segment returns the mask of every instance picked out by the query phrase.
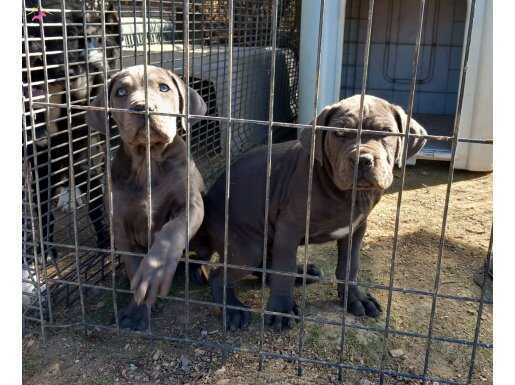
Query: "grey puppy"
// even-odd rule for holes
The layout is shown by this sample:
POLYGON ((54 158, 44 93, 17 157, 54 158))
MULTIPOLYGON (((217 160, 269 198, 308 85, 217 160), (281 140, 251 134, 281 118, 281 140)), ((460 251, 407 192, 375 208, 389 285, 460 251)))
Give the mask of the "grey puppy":
MULTIPOLYGON (((348 237, 352 235, 349 280, 355 282, 359 271, 361 243, 366 230, 367 217, 386 189, 392 184, 394 164, 400 162, 403 152, 403 138, 398 136, 380 136, 363 133, 359 152, 356 206, 353 215, 353 234, 349 234, 350 215, 354 160, 357 150, 355 133, 318 130, 315 143, 315 159, 311 200, 310 233, 309 244, 336 241, 338 249, 336 276, 345 280, 348 255, 348 237)), ((268 225, 268 267, 278 271, 295 272, 297 247, 305 243, 305 227, 311 129, 305 129, 298 140, 273 145, 268 225)), ((248 153, 232 166, 230 190, 228 263, 236 265, 258 266, 262 265, 267 151, 265 146, 248 153)), ((192 243, 200 257, 206 259, 215 251, 223 256, 225 174, 222 175, 205 197, 205 217, 203 226, 192 243)), ((407 116, 403 109, 377 97, 365 96, 363 129, 396 133, 403 132, 406 126, 407 116)), ((356 95, 324 108, 317 118, 317 125, 356 128, 359 123, 360 96, 356 95)), ((267 306, 268 311, 284 313, 299 313, 293 295, 294 277, 270 273, 270 296, 267 306)), ((348 311, 356 315, 378 316, 381 311, 380 305, 372 296, 361 291, 355 283, 349 286, 348 311)), ((248 271, 230 268, 227 273, 228 288, 226 293, 227 305, 246 307, 236 296, 235 288, 237 281, 247 275, 248 271)), ((233 329, 247 326, 251 315, 247 310, 227 309, 228 328, 233 329)), ((223 299, 223 269, 219 268, 211 274, 210 279, 214 300, 221 303, 223 299)), ((292 318, 267 314, 267 323, 278 329, 291 326, 292 318)), ((411 157, 424 146, 426 140, 412 137, 407 145, 407 156, 411 157)), ((412 118, 409 129, 412 134, 426 134, 425 130, 412 118)), ((338 284, 338 294, 342 297, 345 285, 338 284)))
MULTIPOLYGON (((194 235, 202 223, 204 212, 202 196, 204 188, 203 180, 193 160, 188 160, 185 142, 178 134, 180 126, 185 127, 185 119, 169 116, 151 114, 149 118, 151 170, 151 194, 152 202, 151 237, 148 241, 148 212, 149 194, 147 186, 148 169, 147 156, 147 137, 145 123, 145 92, 144 67, 140 65, 127 68, 117 73, 111 79, 108 87, 109 107, 130 111, 111 111, 111 117, 118 127, 122 143, 112 163, 112 174, 114 243, 117 250, 147 254, 142 263, 139 257, 123 256, 127 274, 135 291, 133 301, 120 313, 120 327, 141 330, 148 328, 147 311, 158 295, 167 295, 178 263, 188 240, 186 236, 186 213, 189 208, 190 216, 190 236, 194 235), (186 206, 186 183, 187 161, 190 168, 190 207, 186 206), (151 246, 147 255, 149 242, 151 246)), ((150 112, 185 114, 186 85, 174 72, 148 65, 148 106, 150 112)), ((200 96, 190 87, 189 102, 190 114, 201 115, 206 114, 206 105, 200 96)), ((104 111, 90 110, 88 114, 88 125, 104 133, 107 129, 104 111)), ((91 105, 103 108, 106 104, 103 91, 91 105)))

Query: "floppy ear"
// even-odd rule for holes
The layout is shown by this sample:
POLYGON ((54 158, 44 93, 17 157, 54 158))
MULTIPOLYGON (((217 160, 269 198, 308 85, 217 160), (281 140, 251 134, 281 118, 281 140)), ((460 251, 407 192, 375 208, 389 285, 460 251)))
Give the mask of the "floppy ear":
MULTIPOLYGON (((101 110, 88 110, 86 117, 87 123, 89 127, 100 132, 105 135, 107 128, 106 126, 105 111, 101 110)), ((92 103, 90 103, 90 106, 104 108, 106 107, 105 92, 105 87, 100 87, 99 92, 92 103)), ((107 94, 110 95, 112 87, 113 81, 112 79, 108 81, 108 90, 107 94)))
MULTIPOLYGON (((201 96, 192 88, 188 86, 189 90, 189 110, 190 114, 197 115, 205 115, 207 111, 207 106, 205 102, 201 96)), ((180 114, 186 114, 186 106, 184 102, 187 93, 186 90, 186 85, 183 80, 178 77, 174 72, 167 70, 174 83, 178 89, 180 94, 180 114)), ((181 118, 181 125, 184 129, 186 126, 186 118, 181 118)), ((200 119, 194 118, 190 118, 189 121, 191 125, 200 119)))
MULTIPOLYGON (((317 130, 316 134, 315 145, 315 159, 323 166, 323 143, 324 135, 325 131, 321 130, 317 130)), ((338 108, 332 105, 324 108, 321 112, 316 119, 316 125, 327 126, 334 112, 338 108)), ((299 139, 304 149, 309 153, 311 146, 311 140, 312 132, 313 128, 303 128, 300 134, 299 139)), ((309 124, 312 125, 313 121, 309 124)))
MULTIPOLYGON (((408 159, 415 155, 423 148, 426 143, 426 139, 411 136, 411 134, 418 135, 427 135, 427 131, 412 117, 410 120, 410 134, 407 152, 407 159, 408 159)), ((403 108, 396 105, 392 105, 392 111, 398 126, 399 132, 404 134, 407 123, 407 115, 403 108)), ((403 147, 404 141, 404 137, 399 137, 395 159, 398 166, 400 167, 402 163, 403 147)))
POLYGON ((197 115, 205 115, 207 112, 207 105, 203 99, 197 92, 197 91, 190 87, 189 88, 189 104, 190 114, 197 115))

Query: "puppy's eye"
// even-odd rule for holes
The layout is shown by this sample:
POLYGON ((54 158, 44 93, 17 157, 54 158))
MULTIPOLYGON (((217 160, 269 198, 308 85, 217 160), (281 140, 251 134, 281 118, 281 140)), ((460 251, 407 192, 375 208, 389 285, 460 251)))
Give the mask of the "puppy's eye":
POLYGON ((170 90, 169 86, 163 83, 162 82, 159 86, 160 91, 163 92, 168 92, 170 90))
POLYGON ((116 96, 121 97, 123 97, 127 95, 127 90, 123 87, 119 87, 121 88, 118 88, 116 92, 116 96))

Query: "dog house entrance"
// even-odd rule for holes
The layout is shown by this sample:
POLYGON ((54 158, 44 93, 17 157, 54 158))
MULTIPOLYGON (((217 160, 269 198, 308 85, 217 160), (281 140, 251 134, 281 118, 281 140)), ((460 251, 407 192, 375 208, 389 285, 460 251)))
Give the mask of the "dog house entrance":
MULTIPOLYGON (((426 4, 414 108, 414 118, 425 127, 429 134, 450 136, 452 132, 457 101, 466 15, 466 1, 454 0, 428 0, 426 4)), ((367 93, 383 98, 407 108, 411 76, 412 60, 419 20, 419 2, 408 0, 377 0, 375 5, 367 89, 367 93)), ((341 84, 341 98, 360 93, 363 67, 363 51, 366 40, 368 1, 356 0, 347 0, 341 84)), ((417 158, 441 160, 451 160, 451 142, 430 141, 417 158)))

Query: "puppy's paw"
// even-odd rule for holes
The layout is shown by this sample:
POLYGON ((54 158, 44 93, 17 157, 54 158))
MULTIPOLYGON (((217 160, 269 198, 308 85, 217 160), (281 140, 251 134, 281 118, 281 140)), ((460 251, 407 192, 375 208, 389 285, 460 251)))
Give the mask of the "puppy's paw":
MULTIPOLYGON (((292 296, 288 296, 272 295, 268 301, 267 307, 267 311, 289 314, 294 314, 293 315, 297 316, 301 313, 298 306, 294 301, 292 296)), ((270 315, 265 315, 265 320, 266 324, 271 326, 276 331, 280 331, 286 329, 292 329, 294 322, 294 318, 289 317, 280 315, 270 315)))
MULTIPOLYGON (((239 329, 246 329, 249 325, 251 319, 251 315, 249 311, 245 310, 237 309, 227 309, 226 318, 227 328, 231 331, 235 331, 239 329)), ((246 308, 250 308, 239 301, 235 303, 228 304, 232 306, 236 306, 246 308)))
POLYGON ((137 304, 144 304, 142 303, 152 304, 155 302, 158 295, 163 296, 168 295, 177 265, 177 258, 157 256, 149 253, 143 260, 131 281, 131 289, 135 291, 134 295, 134 299, 137 304))
MULTIPOLYGON (((226 308, 226 326, 228 330, 233 331, 247 328, 251 319, 251 314, 247 309, 250 308, 238 299, 234 288, 227 287, 226 292, 226 305, 231 306, 242 308, 238 309, 226 308)), ((213 301, 220 304, 223 303, 223 289, 217 280, 211 280, 213 301)))
POLYGON ((120 328, 138 331, 143 331, 147 330, 149 325, 148 310, 148 306, 144 304, 142 305, 137 305, 132 301, 128 306, 124 308, 119 312, 118 319, 120 328))
MULTIPOLYGON (((380 313, 382 312, 382 308, 378 301, 369 293, 363 293, 359 288, 355 287, 349 287, 347 307, 347 311, 352 314, 356 316, 364 316, 364 315, 375 318, 379 317, 380 313)), ((343 305, 343 293, 339 296, 341 296, 343 305)))

